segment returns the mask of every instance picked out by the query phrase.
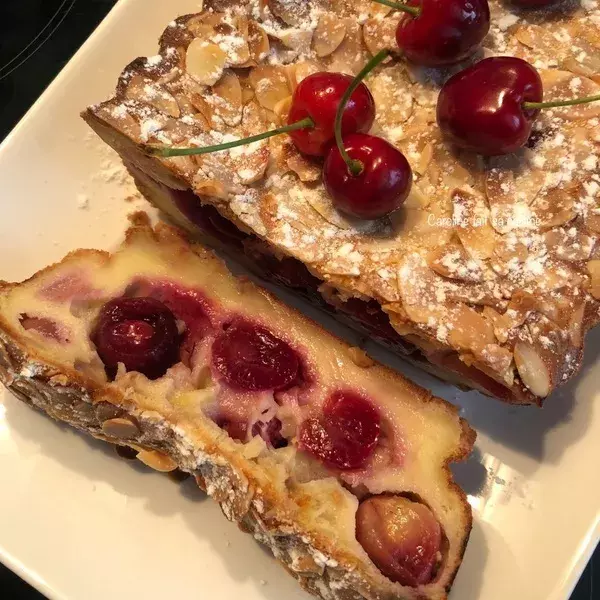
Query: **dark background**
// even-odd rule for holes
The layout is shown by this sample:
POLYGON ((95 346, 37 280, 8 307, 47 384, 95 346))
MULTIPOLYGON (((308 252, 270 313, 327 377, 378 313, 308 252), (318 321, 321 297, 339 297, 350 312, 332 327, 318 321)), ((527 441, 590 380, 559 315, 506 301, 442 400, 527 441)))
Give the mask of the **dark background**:
MULTIPOLYGON (((116 0, 0 0, 0 140, 4 138, 116 2, 116 0)), ((0 597, 4 600, 43 600, 43 597, 0 564, 0 597)), ((600 550, 598 549, 570 600, 600 600, 600 550), (597 585, 595 590, 593 584, 594 573, 597 585)), ((506 600, 528 600, 524 599, 509 598, 506 600)))

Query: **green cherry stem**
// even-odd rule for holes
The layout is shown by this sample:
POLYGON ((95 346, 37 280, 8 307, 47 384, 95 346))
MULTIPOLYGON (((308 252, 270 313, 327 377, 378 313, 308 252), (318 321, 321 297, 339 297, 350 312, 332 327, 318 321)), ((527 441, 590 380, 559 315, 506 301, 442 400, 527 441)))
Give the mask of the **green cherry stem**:
POLYGON ((388 57, 390 53, 388 50, 382 50, 374 56, 370 60, 354 79, 346 91, 341 100, 337 110, 334 126, 334 130, 336 143, 341 155, 348 167, 349 171, 352 175, 357 176, 362 173, 364 166, 361 161, 355 160, 350 157, 345 149, 342 137, 342 124, 343 114, 350 97, 360 84, 371 71, 388 57))
POLYGON ((146 145, 144 148, 146 153, 151 156, 162 157, 172 157, 179 156, 200 155, 212 153, 246 145, 276 136, 298 130, 311 128, 315 125, 313 120, 308 117, 298 122, 242 139, 215 145, 203 147, 197 147, 177 148, 162 146, 146 145))
POLYGON ((542 102, 524 102, 523 107, 528 110, 545 109, 560 107, 565 107, 585 104, 597 101, 600 101, 600 94, 598 95, 590 96, 577 99, 542 102))
POLYGON ((392 0, 374 0, 375 2, 407 13, 411 15, 415 18, 419 17, 421 13, 421 9, 418 7, 408 6, 404 4, 391 1, 392 0))

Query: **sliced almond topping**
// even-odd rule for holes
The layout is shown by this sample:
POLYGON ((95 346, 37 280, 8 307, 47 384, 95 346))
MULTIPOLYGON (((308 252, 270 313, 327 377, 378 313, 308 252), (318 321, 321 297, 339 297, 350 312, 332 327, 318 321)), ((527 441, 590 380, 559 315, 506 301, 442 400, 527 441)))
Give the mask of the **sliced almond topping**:
POLYGON ((319 180, 321 176, 321 169, 319 165, 311 161, 297 152, 292 154, 287 160, 287 165, 292 171, 298 175, 299 179, 303 182, 314 182, 319 180))
POLYGON ((248 23, 248 42, 250 57, 249 62, 253 62, 253 65, 249 64, 245 66, 256 66, 269 54, 270 49, 270 45, 268 36, 264 30, 256 21, 250 20, 248 23))
POLYGON ((249 83, 253 87, 257 99, 261 106, 269 110, 274 111, 276 105, 281 101, 289 97, 291 92, 287 82, 285 70, 282 66, 276 65, 261 65, 251 71, 248 78, 249 83))
POLYGON ((160 452, 153 450, 143 450, 137 454, 137 459, 138 459, 149 467, 160 472, 169 472, 174 471, 177 467, 177 463, 168 456, 160 452))
POLYGON ((360 33, 360 25, 353 19, 343 19, 346 27, 346 36, 340 45, 328 57, 330 71, 346 73, 347 74, 356 75, 368 60, 368 53, 363 45, 360 33))
POLYGON ((514 358, 520 378, 525 386, 537 397, 544 398, 549 394, 552 388, 552 378, 548 366, 536 348, 532 345, 523 341, 519 341, 515 346, 514 351, 514 358))
POLYGON ((428 256, 428 262, 430 267, 439 274, 445 277, 461 281, 477 283, 483 281, 483 272, 478 262, 473 259, 461 244, 455 243, 451 243, 433 250, 428 256))
POLYGON ((596 210, 589 212, 584 218, 585 225, 588 230, 594 233, 600 234, 600 214, 596 214, 596 210))
POLYGON ((291 95, 286 98, 279 101, 275 106, 273 111, 277 116, 280 123, 286 122, 292 103, 292 97, 291 95))
POLYGON ((352 361, 358 366, 362 368, 369 368, 375 364, 373 360, 368 356, 364 350, 358 347, 350 347, 348 352, 352 361))
POLYGON ((167 91, 153 82, 145 79, 140 74, 132 77, 127 87, 125 94, 128 99, 136 100, 155 107, 159 111, 175 118, 181 117, 181 110, 175 98, 167 91))
POLYGON ((571 315, 568 326, 570 340, 574 347, 579 348, 582 346, 584 333, 583 328, 586 303, 583 301, 576 306, 571 315))
POLYGON ((319 72, 323 70, 323 65, 316 61, 312 60, 303 60, 286 66, 286 74, 288 78, 288 83, 291 91, 293 92, 301 81, 310 75, 319 72))
POLYGON ((117 418, 109 419, 102 424, 102 431, 107 436, 119 439, 131 439, 136 437, 140 434, 140 430, 136 423, 132 419, 119 417, 117 418))
POLYGON ((531 212, 535 220, 536 226, 544 231, 567 224, 575 218, 577 214, 574 204, 575 198, 579 196, 574 186, 560 187, 552 189, 539 195, 531 206, 531 212))
MULTIPOLYGON (((549 101, 591 96, 600 94, 600 84, 588 78, 566 71, 561 71, 557 69, 539 70, 544 86, 544 101, 549 101)), ((600 116, 600 102, 592 102, 591 103, 553 109, 553 114, 558 117, 567 120, 592 119, 600 116)))
POLYGON ((195 37, 201 40, 209 40, 216 33, 214 27, 210 24, 202 21, 201 17, 196 17, 188 21, 186 25, 188 29, 192 32, 195 37))
POLYGON ((492 255, 496 244, 496 234, 491 225, 489 211, 482 197, 462 190, 456 190, 452 196, 454 206, 453 219, 456 226, 456 232, 466 250, 476 259, 487 259, 492 255))
POLYGON ((227 125, 232 126, 236 126, 240 124, 242 117, 242 90, 239 79, 235 73, 227 70, 213 88, 213 105, 215 114, 222 118, 227 125))
POLYGON ((279 33, 277 37, 286 47, 295 52, 296 55, 306 55, 310 53, 312 44, 313 34, 311 30, 303 30, 291 29, 279 33))
POLYGON ((554 229, 544 234, 544 240, 551 254, 562 260, 570 262, 581 261, 589 259, 595 243, 596 239, 585 234, 574 228, 566 229, 554 229))
POLYGON ((222 75, 227 61, 227 55, 218 45, 195 39, 188 48, 186 54, 186 71, 199 83, 206 85, 215 85, 222 75))
POLYGON ((493 325, 478 312, 471 308, 463 304, 458 304, 449 311, 446 324, 448 325, 448 340, 453 347, 460 350, 470 350, 478 354, 483 347, 489 344, 493 344, 495 340, 493 325))
POLYGON ((384 19, 380 18, 373 18, 366 21, 363 26, 363 39, 370 53, 374 55, 383 50, 389 50, 394 51, 397 49, 396 40, 396 32, 398 24, 402 17, 400 12, 384 19))
POLYGON ((596 259, 587 262, 587 269, 589 273, 591 280, 591 285, 589 290, 592 296, 597 299, 600 299, 600 260, 596 259))
POLYGON ((291 26, 300 27, 310 17, 310 3, 306 2, 306 0, 268 0, 267 4, 273 14, 281 19, 287 24, 291 26))
MULTIPOLYGON (((388 66, 371 78, 368 84, 374 98, 378 111, 378 122, 387 129, 389 134, 395 139, 400 139, 396 134, 400 126, 410 118, 413 112, 413 99, 405 73, 400 64, 393 64, 388 66)), ((413 135, 411 142, 417 137, 413 135)), ((401 138, 405 139, 404 134, 401 138)))
POLYGON ((314 51, 318 57, 324 57, 329 55, 336 50, 343 41, 346 35, 346 26, 343 20, 329 12, 324 12, 319 19, 318 23, 313 35, 312 44, 314 51))

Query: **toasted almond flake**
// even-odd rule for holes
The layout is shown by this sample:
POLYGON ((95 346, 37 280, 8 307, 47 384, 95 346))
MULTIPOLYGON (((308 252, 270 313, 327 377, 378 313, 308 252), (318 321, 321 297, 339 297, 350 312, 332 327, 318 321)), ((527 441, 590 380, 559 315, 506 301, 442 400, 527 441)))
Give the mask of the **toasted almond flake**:
POLYGON ((318 57, 326 57, 336 50, 343 41, 346 35, 346 26, 343 20, 333 14, 325 11, 320 17, 312 39, 312 46, 314 51, 318 57))
POLYGON ((302 60, 286 66, 286 75, 288 80, 288 84, 292 92, 294 91, 299 83, 308 76, 312 74, 323 70, 323 65, 314 60, 302 60))
POLYGON ((125 96, 130 99, 136 100, 154 107, 161 112, 175 118, 181 117, 181 110, 175 98, 165 89, 153 82, 146 79, 139 75, 132 77, 127 87, 125 96))
POLYGON ((210 24, 202 21, 201 17, 196 17, 187 22, 186 26, 192 33, 195 37, 201 40, 208 40, 216 34, 214 27, 210 24))
POLYGON ((491 225, 489 210, 484 202, 483 197, 461 190, 456 190, 452 196, 454 207, 453 217, 456 224, 456 232, 466 250, 476 259, 486 259, 492 256, 496 243, 496 234, 491 225))
POLYGON ((277 116, 280 123, 284 123, 287 119, 292 103, 292 97, 291 95, 279 101, 275 106, 273 111, 277 116))
POLYGON ((356 75, 368 60, 368 52, 363 45, 360 33, 360 25, 353 19, 344 19, 346 30, 346 36, 340 45, 327 57, 330 62, 329 67, 330 71, 346 73, 347 74, 356 75))
POLYGON ((102 424, 102 432, 109 437, 120 439, 131 439, 136 437, 140 434, 140 430, 136 423, 131 420, 132 419, 119 417, 117 418, 109 419, 102 424))
POLYGON ((262 65, 252 70, 249 75, 248 80, 255 92, 256 97, 261 106, 269 110, 274 111, 276 105, 281 101, 289 97, 291 92, 287 82, 285 70, 282 66, 276 65, 262 65))
POLYGON ((248 44, 250 57, 249 62, 246 66, 257 66, 269 53, 270 49, 270 45, 268 36, 264 30, 256 21, 250 20, 248 23, 248 44))
POLYGON ((591 279, 591 283, 589 291, 594 298, 600 299, 600 260, 596 259, 590 260, 587 264, 587 269, 591 279))
POLYGON ((314 182, 319 180, 321 176, 321 167, 317 164, 309 159, 296 152, 287 159, 287 166, 298 175, 301 182, 314 182))
POLYGON ((393 51, 397 50, 396 37, 396 31, 402 16, 399 12, 384 19, 378 18, 373 18, 366 21, 363 26, 363 39, 370 53, 374 55, 383 50, 389 50, 393 51))
POLYGON ((213 95, 220 100, 214 104, 214 109, 216 114, 223 119, 226 124, 230 126, 236 126, 240 124, 242 117, 242 89, 237 75, 232 71, 226 71, 221 78, 213 88, 213 95))
POLYGON ((204 42, 198 39, 194 39, 189 46, 186 53, 186 71, 199 83, 206 85, 215 85, 222 75, 227 61, 227 55, 218 45, 210 43, 204 42))
POLYGON ((364 350, 358 347, 350 347, 348 352, 353 363, 362 368, 368 368, 374 365, 374 361, 370 358, 364 350))
POLYGON ((177 467, 177 463, 168 456, 160 452, 153 450, 142 450, 137 455, 137 459, 151 468, 159 472, 165 472, 163 473, 174 471, 177 467))
POLYGON ((514 358, 520 378, 525 386, 537 397, 544 398, 549 394, 552 388, 552 380, 550 371, 546 363, 540 354, 539 350, 532 345, 525 342, 520 341, 515 345, 514 352, 514 358))

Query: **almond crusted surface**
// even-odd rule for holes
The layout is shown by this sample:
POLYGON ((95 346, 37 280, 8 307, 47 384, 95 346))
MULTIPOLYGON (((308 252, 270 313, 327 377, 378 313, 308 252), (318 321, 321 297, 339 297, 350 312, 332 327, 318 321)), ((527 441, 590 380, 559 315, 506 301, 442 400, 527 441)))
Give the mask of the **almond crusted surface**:
MULTIPOLYGON (((226 516, 267 546, 304 588, 325 600, 444 599, 459 567, 471 527, 471 511, 463 492, 453 483, 447 463, 468 457, 476 435, 453 407, 360 354, 255 286, 232 277, 219 260, 200 246, 190 246, 172 229, 162 225, 154 232, 141 217, 119 252, 113 255, 95 251, 77 250, 60 263, 42 271, 22 284, 4 284, 0 289, 0 379, 16 395, 29 404, 100 439, 137 449, 139 459, 161 472, 179 468, 195 475, 199 484, 220 504, 226 516), (110 281, 119 289, 134 275, 159 273, 178 264, 177 282, 186 283, 211 282, 213 291, 244 315, 268 314, 273 327, 285 323, 296 339, 310 340, 311 353, 318 352, 324 364, 338 365, 346 380, 357 383, 397 409, 405 410, 407 429, 411 418, 416 419, 406 432, 408 452, 401 473, 379 483, 383 491, 397 491, 395 484, 423 498, 441 523, 447 541, 442 564, 433 582, 414 589, 395 584, 383 577, 354 538, 354 512, 359 501, 334 478, 318 479, 296 487, 288 487, 274 450, 267 454, 251 452, 252 443, 237 443, 201 412, 171 393, 165 377, 151 383, 139 374, 128 373, 109 384, 88 341, 90 319, 82 317, 83 329, 75 331, 75 314, 86 314, 78 303, 69 303, 63 311, 53 282, 65 282, 64 274, 73 274, 73 269, 93 268, 95 282, 110 281), (61 324, 62 309, 73 334, 66 340, 52 342, 19 325, 21 311, 35 311, 38 316, 50 315, 61 324), (50 289, 54 292, 52 301, 39 299, 50 289), (430 450, 444 447, 442 454, 430 450)), ((331 366, 320 373, 323 379, 331 366)))
MULTIPOLYGON (((400 16, 384 6, 366 1, 325 0, 306 2, 284 0, 233 2, 217 0, 205 3, 204 13, 182 17, 170 24, 161 39, 159 56, 133 61, 120 76, 116 97, 83 113, 90 125, 130 163, 157 181, 175 189, 189 188, 244 230, 266 241, 276 255, 296 257, 341 297, 372 298, 379 302, 397 331, 414 343, 427 358, 450 352, 462 370, 480 372, 504 388, 509 402, 540 404, 554 388, 570 378, 580 367, 585 332, 598 321, 600 266, 597 241, 600 230, 600 104, 542 111, 528 147, 515 155, 491 159, 455 152, 442 142, 435 120, 435 104, 440 85, 455 70, 420 69, 394 58, 380 67, 366 80, 377 102, 377 119, 372 132, 388 139, 405 153, 415 172, 413 191, 405 206, 386 220, 358 223, 335 211, 321 183, 319 166, 300 155, 286 137, 208 156, 150 160, 137 150, 137 145, 203 146, 258 133, 285 121, 293 92, 299 80, 318 69, 356 73, 372 54, 385 47, 394 48, 394 30, 400 16)), ((520 11, 508 3, 491 0, 492 28, 478 57, 496 55, 517 55, 537 66, 543 79, 546 101, 600 93, 600 12, 597 2, 564 2, 546 10, 520 11)))

